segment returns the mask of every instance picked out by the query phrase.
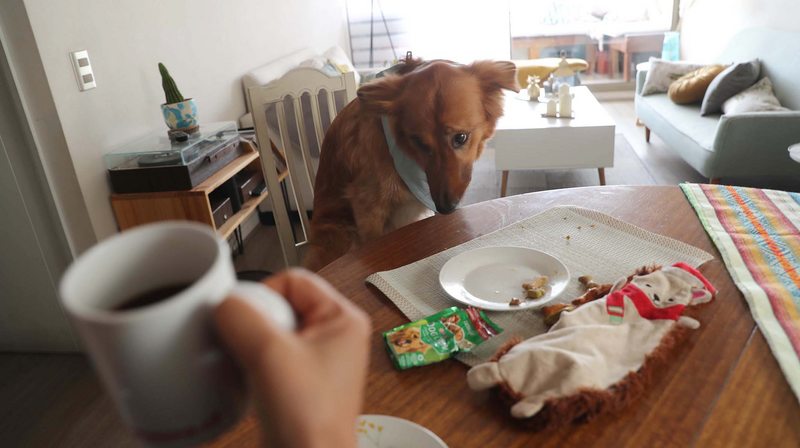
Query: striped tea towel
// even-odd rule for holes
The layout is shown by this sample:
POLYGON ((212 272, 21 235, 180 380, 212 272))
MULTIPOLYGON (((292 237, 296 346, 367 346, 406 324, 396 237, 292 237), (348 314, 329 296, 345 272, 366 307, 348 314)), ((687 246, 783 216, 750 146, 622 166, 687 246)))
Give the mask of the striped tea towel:
POLYGON ((800 399, 800 269, 800 194, 771 190, 718 185, 682 184, 681 187, 719 251, 733 280, 748 302, 752 314, 769 345, 796 396, 800 399))

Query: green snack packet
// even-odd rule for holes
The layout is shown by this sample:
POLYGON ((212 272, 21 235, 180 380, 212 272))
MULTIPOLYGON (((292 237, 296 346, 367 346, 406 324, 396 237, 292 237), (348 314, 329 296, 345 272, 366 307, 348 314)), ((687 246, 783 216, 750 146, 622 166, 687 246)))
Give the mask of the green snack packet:
POLYGON ((383 333, 390 357, 397 368, 403 370, 413 367, 431 364, 450 358, 459 351, 468 352, 486 340, 502 332, 501 328, 491 321, 481 310, 471 307, 465 309, 450 307, 423 319, 405 324, 383 333))

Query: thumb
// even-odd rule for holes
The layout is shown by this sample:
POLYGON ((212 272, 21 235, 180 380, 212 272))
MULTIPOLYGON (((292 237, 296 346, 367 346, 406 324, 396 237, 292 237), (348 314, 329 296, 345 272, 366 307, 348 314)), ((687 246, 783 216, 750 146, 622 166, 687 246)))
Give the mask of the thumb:
POLYGON ((239 364, 247 368, 256 368, 259 360, 274 347, 281 347, 283 340, 287 337, 287 333, 282 330, 273 322, 269 316, 264 314, 257 304, 252 304, 248 298, 235 296, 230 296, 214 309, 213 318, 218 334, 226 348, 239 364))

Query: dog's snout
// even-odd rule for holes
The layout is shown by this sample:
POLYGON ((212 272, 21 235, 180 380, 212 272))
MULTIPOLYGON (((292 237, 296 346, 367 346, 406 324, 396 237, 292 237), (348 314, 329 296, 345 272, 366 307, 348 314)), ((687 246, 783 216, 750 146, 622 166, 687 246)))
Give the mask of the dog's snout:
POLYGON ((660 302, 660 296, 659 298, 658 294, 654 294, 654 299, 656 302, 660 302))
POLYGON ((443 214, 448 214, 453 212, 457 208, 458 202, 455 202, 447 201, 443 204, 436 204, 437 212, 443 214))

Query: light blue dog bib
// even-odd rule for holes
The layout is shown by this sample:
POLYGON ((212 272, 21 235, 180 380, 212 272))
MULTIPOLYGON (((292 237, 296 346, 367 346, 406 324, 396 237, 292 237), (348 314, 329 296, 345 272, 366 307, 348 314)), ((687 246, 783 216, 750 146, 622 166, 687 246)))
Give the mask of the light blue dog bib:
POLYGON ((382 114, 381 121, 389 151, 392 157, 395 169, 411 193, 424 205, 432 211, 436 212, 436 206, 430 193, 430 190, 425 171, 412 159, 407 155, 398 147, 389 125, 388 117, 382 114))

